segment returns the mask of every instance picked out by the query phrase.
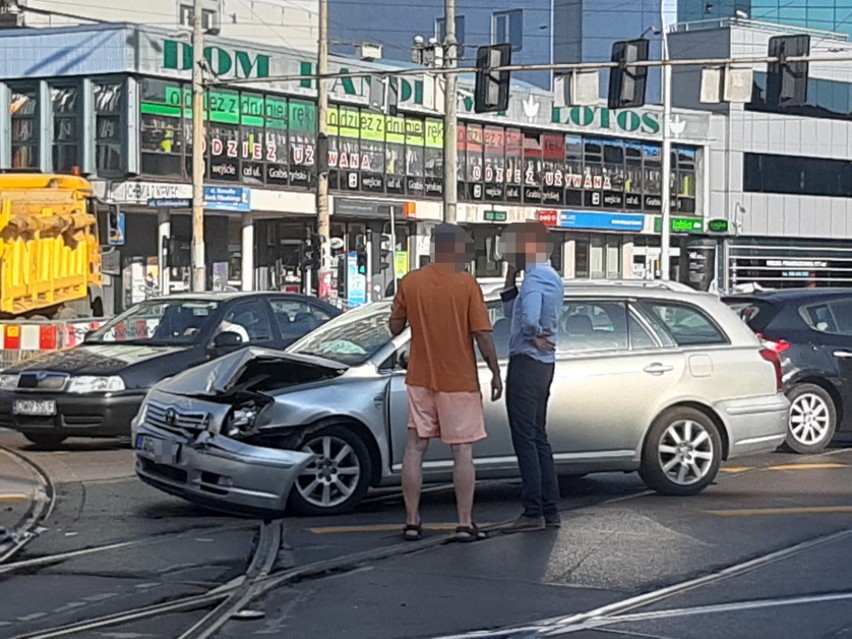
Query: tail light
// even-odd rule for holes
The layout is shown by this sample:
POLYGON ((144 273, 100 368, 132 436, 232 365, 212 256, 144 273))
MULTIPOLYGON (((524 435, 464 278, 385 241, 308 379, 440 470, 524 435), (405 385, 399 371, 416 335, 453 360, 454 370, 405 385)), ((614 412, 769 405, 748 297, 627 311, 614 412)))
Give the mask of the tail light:
MULTIPOLYGON (((763 359, 773 364, 776 375, 776 391, 780 393, 783 389, 782 369, 779 354, 779 352, 771 348, 767 347, 760 350, 760 354, 763 359)), ((789 343, 785 343, 789 348, 789 343)))
POLYGON ((764 347, 774 352, 779 355, 787 350, 791 347, 791 343, 785 340, 774 340, 766 338, 762 333, 757 333, 756 335, 763 343, 764 347))

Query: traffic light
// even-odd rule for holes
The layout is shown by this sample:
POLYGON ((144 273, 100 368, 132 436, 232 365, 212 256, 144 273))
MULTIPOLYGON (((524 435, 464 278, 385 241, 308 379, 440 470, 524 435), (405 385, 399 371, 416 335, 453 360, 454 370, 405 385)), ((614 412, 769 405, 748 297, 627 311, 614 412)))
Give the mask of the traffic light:
POLYGON ((791 57, 808 56, 810 52, 810 35, 794 35, 792 36, 778 36, 770 38, 768 56, 773 57, 779 57, 780 61, 768 63, 768 69, 766 91, 766 101, 769 106, 782 107, 797 107, 804 106, 807 101, 809 66, 808 61, 794 62, 787 62, 786 58, 791 57))
POLYGON ((496 68, 511 65, 512 44, 508 43, 501 44, 482 46, 477 49, 477 55, 474 104, 474 112, 479 113, 500 112, 508 109, 510 88, 510 71, 495 71, 496 68))
POLYGON ((620 65, 610 69, 608 100, 608 109, 637 108, 645 104, 646 83, 648 70, 646 66, 631 66, 631 63, 649 60, 649 40, 643 38, 630 41, 620 41, 613 44, 611 61, 620 65))
POLYGON ((363 244, 359 244, 356 249, 357 269, 357 274, 367 276, 367 253, 366 248, 363 244))
POLYGON ((315 234, 311 234, 306 240, 301 252, 301 267, 304 269, 309 268, 314 270, 318 270, 320 265, 319 242, 319 237, 315 234))
POLYGON ((380 242, 379 261, 380 271, 390 268, 393 268, 393 257, 394 247, 393 236, 389 234, 382 234, 380 242))

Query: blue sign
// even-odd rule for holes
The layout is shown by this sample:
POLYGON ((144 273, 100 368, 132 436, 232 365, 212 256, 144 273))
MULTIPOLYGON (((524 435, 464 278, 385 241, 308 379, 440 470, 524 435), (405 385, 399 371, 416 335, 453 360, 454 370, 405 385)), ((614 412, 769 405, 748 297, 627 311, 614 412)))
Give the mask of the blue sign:
POLYGON ((108 224, 108 234, 107 243, 111 246, 123 246, 125 243, 125 233, 126 225, 125 214, 120 212, 109 215, 108 224))
POLYGON ((358 258, 356 252, 349 252, 346 257, 347 261, 347 299, 350 307, 360 306, 366 303, 366 276, 358 273, 358 258))
POLYGON ((223 211, 244 212, 251 212, 250 195, 251 190, 247 188, 238 187, 204 186, 204 205, 206 209, 223 211))
POLYGON ((147 200, 147 206, 150 208, 165 208, 170 209, 175 208, 180 209, 192 207, 192 200, 185 198, 155 198, 147 200))
POLYGON ((558 226, 562 228, 626 231, 637 232, 642 231, 645 219, 643 215, 620 214, 614 213, 601 213, 566 211, 561 211, 559 215, 558 226))

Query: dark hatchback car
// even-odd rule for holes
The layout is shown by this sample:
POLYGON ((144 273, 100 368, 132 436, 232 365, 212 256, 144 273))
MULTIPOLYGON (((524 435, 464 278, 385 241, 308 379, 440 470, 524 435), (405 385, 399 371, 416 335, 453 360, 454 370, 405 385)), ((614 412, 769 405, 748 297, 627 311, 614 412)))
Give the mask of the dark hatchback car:
POLYGON ((815 453, 824 450, 838 431, 852 431, 852 289, 793 289, 729 296, 724 299, 770 347, 779 354, 782 364, 785 391, 791 402, 788 424, 787 445, 798 453, 815 453))
POLYGON ((129 436, 131 422, 148 390, 156 383, 177 373, 247 345, 283 348, 342 312, 338 309, 317 299, 301 295, 279 293, 183 294, 149 300, 136 305, 88 335, 80 346, 63 351, 52 352, 0 372, 0 426, 18 431, 38 446, 56 446, 69 436, 129 436))

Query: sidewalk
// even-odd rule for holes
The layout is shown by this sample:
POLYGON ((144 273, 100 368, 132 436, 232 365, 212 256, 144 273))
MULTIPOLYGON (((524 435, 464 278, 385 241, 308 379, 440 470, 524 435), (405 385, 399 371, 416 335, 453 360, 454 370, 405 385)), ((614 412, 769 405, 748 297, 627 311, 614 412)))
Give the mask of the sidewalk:
POLYGON ((41 498, 43 487, 40 479, 33 469, 16 457, 0 448, 0 549, 26 520, 37 499, 41 498))

